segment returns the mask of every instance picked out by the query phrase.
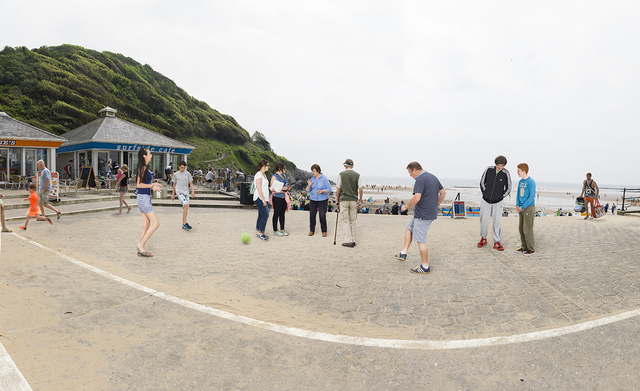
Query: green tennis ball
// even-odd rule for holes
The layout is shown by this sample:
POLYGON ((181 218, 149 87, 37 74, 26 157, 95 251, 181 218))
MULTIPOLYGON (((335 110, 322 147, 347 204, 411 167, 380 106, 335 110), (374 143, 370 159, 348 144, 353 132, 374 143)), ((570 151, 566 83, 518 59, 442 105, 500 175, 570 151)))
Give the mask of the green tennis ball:
POLYGON ((242 233, 244 234, 241 234, 241 240, 244 244, 248 244, 250 240, 251 237, 250 234, 246 233, 242 233))

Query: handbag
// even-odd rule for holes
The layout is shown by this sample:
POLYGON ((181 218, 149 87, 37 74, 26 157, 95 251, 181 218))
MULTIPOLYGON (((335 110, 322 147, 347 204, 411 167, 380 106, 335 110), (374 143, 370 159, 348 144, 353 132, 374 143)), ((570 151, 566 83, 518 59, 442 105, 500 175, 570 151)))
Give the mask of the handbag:
POLYGON ((596 200, 594 209, 594 213, 593 213, 595 218, 599 218, 605 215, 606 214, 604 208, 605 207, 600 204, 599 200, 596 200))

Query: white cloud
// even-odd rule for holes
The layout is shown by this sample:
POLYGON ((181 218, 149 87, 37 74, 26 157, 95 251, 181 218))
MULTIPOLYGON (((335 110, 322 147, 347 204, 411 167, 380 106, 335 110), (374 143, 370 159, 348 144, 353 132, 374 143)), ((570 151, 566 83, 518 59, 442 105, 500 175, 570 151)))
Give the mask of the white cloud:
POLYGON ((275 150, 305 168, 319 162, 327 173, 338 172, 344 159, 350 156, 364 175, 404 175, 404 168, 410 160, 418 160, 431 171, 443 177, 476 178, 498 153, 507 155, 513 172, 516 162, 528 161, 537 180, 579 183, 588 170, 603 183, 640 184, 638 174, 632 170, 635 155, 632 141, 636 133, 639 81, 637 73, 640 30, 636 22, 640 5, 635 2, 505 2, 337 1, 247 1, 135 2, 23 1, 4 6, 7 13, 18 17, 3 20, 2 45, 35 47, 70 43, 96 50, 118 52, 152 66, 197 98, 222 112, 231 114, 250 132, 258 130, 267 136, 275 150))

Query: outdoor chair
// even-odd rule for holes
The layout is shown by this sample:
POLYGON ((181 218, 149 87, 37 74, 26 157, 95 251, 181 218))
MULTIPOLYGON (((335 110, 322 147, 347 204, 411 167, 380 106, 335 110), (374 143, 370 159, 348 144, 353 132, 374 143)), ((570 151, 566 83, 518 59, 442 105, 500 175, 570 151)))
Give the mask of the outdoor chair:
POLYGON ((215 189, 217 190, 221 190, 224 182, 224 178, 222 177, 219 177, 215 178, 215 189))

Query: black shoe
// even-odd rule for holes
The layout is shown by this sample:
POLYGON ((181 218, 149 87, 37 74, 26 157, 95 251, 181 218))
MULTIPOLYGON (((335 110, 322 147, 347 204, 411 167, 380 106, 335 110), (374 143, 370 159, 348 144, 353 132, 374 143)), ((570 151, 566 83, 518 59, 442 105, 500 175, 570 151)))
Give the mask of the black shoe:
POLYGON ((527 255, 531 255, 535 254, 535 251, 526 251, 522 254, 529 256, 527 255))
POLYGON ((430 267, 429 265, 426 269, 421 265, 420 265, 414 269, 410 269, 411 273, 418 274, 429 274, 430 272, 430 267))
POLYGON ((353 242, 349 242, 351 243, 342 243, 342 246, 347 247, 355 247, 355 243, 353 242))
POLYGON ((407 257, 407 254, 405 254, 399 253, 399 254, 395 256, 395 258, 402 261, 406 261, 407 257))
POLYGON ((185 224, 189 230, 193 228, 192 226, 191 226, 187 223, 185 223, 185 224))

